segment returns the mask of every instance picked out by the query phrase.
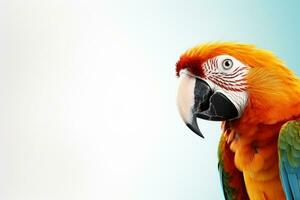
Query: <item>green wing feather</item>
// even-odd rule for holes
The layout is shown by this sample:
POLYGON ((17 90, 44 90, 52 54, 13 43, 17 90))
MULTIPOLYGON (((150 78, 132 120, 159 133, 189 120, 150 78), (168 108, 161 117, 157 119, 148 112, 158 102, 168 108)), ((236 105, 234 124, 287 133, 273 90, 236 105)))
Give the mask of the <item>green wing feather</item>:
POLYGON ((283 125, 281 129, 278 142, 279 153, 279 157, 280 175, 283 188, 285 192, 286 198, 289 200, 300 199, 300 121, 290 121, 283 125))

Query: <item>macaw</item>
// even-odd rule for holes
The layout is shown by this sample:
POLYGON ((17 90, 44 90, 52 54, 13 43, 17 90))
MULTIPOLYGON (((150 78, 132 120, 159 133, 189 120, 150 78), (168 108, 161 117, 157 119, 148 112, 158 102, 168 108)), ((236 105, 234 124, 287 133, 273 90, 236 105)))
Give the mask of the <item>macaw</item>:
POLYGON ((176 74, 179 80, 177 96, 177 103, 180 115, 188 127, 199 136, 203 137, 197 123, 197 118, 222 122, 222 132, 218 150, 218 166, 223 192, 226 200, 300 200, 300 79, 285 65, 283 61, 268 50, 260 49, 253 45, 231 42, 213 42, 198 45, 183 53, 176 65, 176 74))

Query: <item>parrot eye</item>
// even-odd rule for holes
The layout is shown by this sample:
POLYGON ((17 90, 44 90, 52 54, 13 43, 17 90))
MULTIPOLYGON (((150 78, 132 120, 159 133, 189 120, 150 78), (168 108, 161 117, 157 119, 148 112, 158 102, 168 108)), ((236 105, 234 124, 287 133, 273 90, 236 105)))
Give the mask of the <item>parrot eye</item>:
POLYGON ((222 67, 226 70, 230 69, 230 67, 231 69, 233 65, 233 61, 230 59, 225 59, 222 63, 222 67))

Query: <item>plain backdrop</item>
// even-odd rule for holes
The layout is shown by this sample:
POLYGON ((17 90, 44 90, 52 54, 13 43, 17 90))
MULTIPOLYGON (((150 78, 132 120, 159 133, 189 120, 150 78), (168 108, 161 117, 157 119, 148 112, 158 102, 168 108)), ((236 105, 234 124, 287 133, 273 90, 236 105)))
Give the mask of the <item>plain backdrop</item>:
POLYGON ((299 1, 211 1, 205 0, 179 1, 97 0, 25 0, 0 0, 0 7, 0 93, 0 198, 6 200, 74 200, 78 199, 87 200, 176 200, 223 199, 217 169, 217 147, 220 134, 220 123, 199 120, 199 124, 205 136, 205 140, 192 133, 181 120, 177 111, 175 98, 177 85, 175 74, 175 64, 181 53, 190 47, 202 42, 229 40, 255 44, 260 47, 273 51, 300 75, 300 63, 299 58, 300 34, 299 1))

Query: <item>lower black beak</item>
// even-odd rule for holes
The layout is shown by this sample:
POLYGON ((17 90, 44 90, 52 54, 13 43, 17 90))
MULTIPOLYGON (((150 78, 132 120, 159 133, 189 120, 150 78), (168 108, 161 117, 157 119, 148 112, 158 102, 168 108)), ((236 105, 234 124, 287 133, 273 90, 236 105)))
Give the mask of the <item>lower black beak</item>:
POLYGON ((187 126, 194 132, 199 136, 204 137, 200 130, 197 123, 197 117, 208 120, 217 121, 229 120, 238 117, 238 111, 235 106, 225 95, 220 92, 213 92, 208 83, 201 79, 191 76, 187 74, 181 74, 180 78, 180 82, 178 90, 177 101, 180 114, 187 126))
POLYGON ((237 117, 238 115, 238 111, 233 103, 223 94, 219 92, 215 92, 210 98, 209 103, 209 107, 207 110, 195 112, 196 117, 197 117, 208 120, 216 121, 220 121, 233 119, 237 117))

